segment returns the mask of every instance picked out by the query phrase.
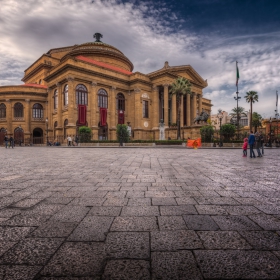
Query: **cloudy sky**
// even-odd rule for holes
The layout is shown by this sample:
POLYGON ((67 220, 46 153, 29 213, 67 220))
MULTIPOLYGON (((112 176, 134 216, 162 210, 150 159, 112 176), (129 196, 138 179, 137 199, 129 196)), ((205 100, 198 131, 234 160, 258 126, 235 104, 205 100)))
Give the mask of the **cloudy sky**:
POLYGON ((170 66, 190 64, 203 78, 208 80, 208 86, 204 91, 204 96, 211 99, 213 104, 212 113, 216 113, 219 108, 229 112, 237 105, 234 99, 236 89, 235 85, 236 77, 236 60, 238 61, 240 74, 239 89, 241 98, 240 105, 249 111, 249 104, 245 102, 245 92, 252 90, 258 91, 260 101, 252 108, 266 118, 274 116, 275 104, 275 91, 280 89, 280 0, 169 0, 164 1, 86 0, 0 0, 0 85, 22 84, 21 79, 26 68, 44 53, 53 48, 94 41, 92 36, 96 31, 103 34, 103 42, 113 45, 122 51, 134 63, 134 71, 148 73, 163 67, 165 61, 169 61, 170 66))

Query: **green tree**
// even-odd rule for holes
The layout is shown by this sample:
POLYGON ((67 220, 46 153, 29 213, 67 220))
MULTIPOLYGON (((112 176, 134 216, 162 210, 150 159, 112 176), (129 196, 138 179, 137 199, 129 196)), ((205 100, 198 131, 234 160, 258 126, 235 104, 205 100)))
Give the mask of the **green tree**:
POLYGON ((224 136, 225 141, 229 141, 231 137, 233 137, 236 131, 236 129, 235 125, 231 124, 225 124, 221 126, 221 130, 220 132, 222 136, 224 136))
POLYGON ((202 136, 202 141, 207 142, 211 142, 212 138, 212 137, 214 134, 214 130, 213 126, 207 125, 200 128, 200 130, 201 138, 202 136))
POLYGON ((246 92, 246 96, 244 97, 246 100, 246 102, 250 103, 250 131, 252 131, 252 104, 256 102, 258 102, 258 95, 256 91, 248 91, 250 92, 246 92))
POLYGON ((191 94, 191 84, 189 80, 183 77, 179 77, 172 83, 171 88, 169 92, 172 95, 176 95, 177 109, 177 139, 180 140, 180 125, 181 105, 181 97, 187 94, 191 94))
POLYGON ((127 126, 128 125, 122 124, 118 124, 117 127, 117 138, 119 142, 121 145, 121 147, 123 143, 127 143, 129 140, 129 132, 127 126))
POLYGON ((232 116, 231 123, 234 124, 235 124, 235 119, 236 121, 236 126, 237 124, 237 118, 239 121, 242 116, 247 116, 245 109, 242 107, 235 107, 232 109, 232 113, 231 111, 230 116, 232 116))
POLYGON ((79 135, 80 141, 81 143, 85 143, 90 142, 91 138, 91 130, 90 128, 85 126, 81 126, 80 128, 79 126, 79 135))
POLYGON ((262 116, 256 112, 253 112, 252 117, 252 126, 253 126, 256 133, 257 129, 257 128, 262 126, 261 119, 262 121, 262 116))

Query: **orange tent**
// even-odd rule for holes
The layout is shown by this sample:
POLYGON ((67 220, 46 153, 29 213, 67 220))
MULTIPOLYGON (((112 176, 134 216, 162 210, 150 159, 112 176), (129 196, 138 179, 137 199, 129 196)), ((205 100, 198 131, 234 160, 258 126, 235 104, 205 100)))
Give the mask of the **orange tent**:
POLYGON ((196 149, 200 147, 201 147, 201 138, 196 138, 198 139, 190 140, 192 139, 187 140, 187 145, 185 146, 196 149))

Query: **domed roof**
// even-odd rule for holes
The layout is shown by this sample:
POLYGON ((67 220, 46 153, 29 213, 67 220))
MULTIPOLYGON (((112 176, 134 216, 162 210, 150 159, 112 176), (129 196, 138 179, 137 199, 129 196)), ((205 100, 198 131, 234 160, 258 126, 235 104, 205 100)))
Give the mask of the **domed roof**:
MULTIPOLYGON (((63 57, 62 56, 61 62, 62 61, 67 58, 65 57, 71 56, 75 56, 75 57, 80 55, 93 58, 96 60, 108 63, 112 62, 112 65, 117 65, 127 70, 132 72, 132 71, 134 67, 132 63, 121 51, 114 47, 110 45, 97 40, 98 41, 84 43, 80 45, 75 46, 68 54, 63 57)), ((98 32, 94 35, 99 34, 98 32)), ((103 36, 100 33, 101 37, 103 36)))

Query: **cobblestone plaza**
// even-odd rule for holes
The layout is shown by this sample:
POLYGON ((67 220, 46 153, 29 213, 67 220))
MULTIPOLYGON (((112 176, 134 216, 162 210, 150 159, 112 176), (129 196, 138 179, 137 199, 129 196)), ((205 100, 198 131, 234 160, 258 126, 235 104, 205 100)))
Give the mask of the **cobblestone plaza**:
POLYGON ((182 148, 119 148, 17 147, 13 149, 1 148, 0 207, 0 279, 81 279, 85 280, 94 279, 244 279, 280 279, 280 220, 279 161, 280 149, 266 149, 264 158, 242 158, 242 149, 203 149, 195 150, 182 148))

